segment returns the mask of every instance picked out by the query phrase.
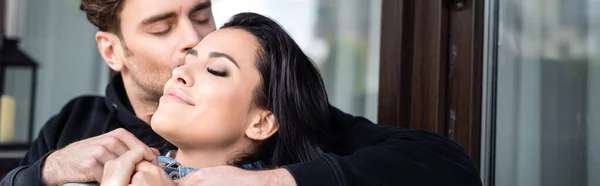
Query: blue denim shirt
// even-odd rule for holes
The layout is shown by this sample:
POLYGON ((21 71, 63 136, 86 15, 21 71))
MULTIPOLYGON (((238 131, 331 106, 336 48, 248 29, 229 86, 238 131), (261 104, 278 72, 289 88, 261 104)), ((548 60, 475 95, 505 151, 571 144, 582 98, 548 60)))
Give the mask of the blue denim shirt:
MULTIPOLYGON (((182 166, 179 162, 175 161, 173 158, 169 157, 170 152, 166 154, 168 155, 163 156, 159 156, 158 159, 159 164, 164 164, 166 165, 162 165, 163 170, 165 170, 168 175, 171 179, 176 180, 181 178, 185 176, 198 169, 195 168, 182 166)), ((248 170, 259 170, 264 169, 265 165, 262 161, 258 161, 256 162, 247 164, 243 164, 240 168, 248 170)))

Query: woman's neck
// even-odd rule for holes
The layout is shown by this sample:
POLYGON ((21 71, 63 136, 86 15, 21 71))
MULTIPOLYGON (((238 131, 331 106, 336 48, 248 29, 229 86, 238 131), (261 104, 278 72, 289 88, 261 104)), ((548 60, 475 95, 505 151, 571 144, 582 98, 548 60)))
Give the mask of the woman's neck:
POLYGON ((247 153, 251 146, 253 142, 245 140, 241 140, 232 144, 227 147, 217 148, 210 148, 188 147, 179 146, 179 148, 176 153, 175 158, 176 161, 187 167, 199 168, 219 166, 222 165, 227 165, 233 163, 232 161, 247 153))
POLYGON ((222 151, 191 150, 179 149, 175 156, 175 160, 183 165, 187 167, 200 168, 211 167, 223 165, 227 165, 228 164, 232 154, 222 151))

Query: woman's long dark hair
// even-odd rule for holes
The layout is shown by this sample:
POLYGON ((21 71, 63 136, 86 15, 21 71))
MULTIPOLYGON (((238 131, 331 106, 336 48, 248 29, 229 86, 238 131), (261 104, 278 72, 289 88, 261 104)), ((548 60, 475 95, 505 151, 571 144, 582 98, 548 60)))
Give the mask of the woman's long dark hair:
POLYGON ((220 28, 232 28, 245 30, 256 37, 260 46, 257 52, 257 60, 255 64, 261 75, 261 83, 254 92, 254 102, 259 107, 272 111, 279 124, 279 129, 277 133, 263 143, 251 157, 261 160, 269 166, 278 166, 313 160, 323 155, 323 145, 333 138, 329 125, 329 104, 324 84, 318 70, 286 31, 277 23, 271 19, 255 13, 239 13, 233 17, 220 28))

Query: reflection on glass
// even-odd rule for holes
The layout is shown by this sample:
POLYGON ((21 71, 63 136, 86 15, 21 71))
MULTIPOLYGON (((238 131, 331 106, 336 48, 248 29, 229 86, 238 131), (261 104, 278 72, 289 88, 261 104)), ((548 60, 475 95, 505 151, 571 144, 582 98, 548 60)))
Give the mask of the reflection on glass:
POLYGON ((546 0, 542 1, 500 0, 499 7, 497 76, 496 141, 495 184, 499 186, 600 186, 600 110, 600 51, 599 47, 600 25, 600 0, 546 0))
POLYGON ((242 1, 236 0, 213 0, 213 13, 218 27, 233 15, 240 12, 256 12, 273 18, 281 24, 297 42, 305 53, 317 64, 323 76, 330 102, 335 106, 354 115, 364 116, 373 121, 377 120, 377 104, 379 61, 379 44, 381 5, 381 0, 370 1, 358 0, 246 0, 242 1))

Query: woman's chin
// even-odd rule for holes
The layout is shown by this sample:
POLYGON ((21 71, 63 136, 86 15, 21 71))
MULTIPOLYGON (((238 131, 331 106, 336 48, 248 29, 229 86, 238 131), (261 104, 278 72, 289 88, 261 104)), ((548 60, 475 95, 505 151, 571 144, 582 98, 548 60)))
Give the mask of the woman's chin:
POLYGON ((153 130, 158 134, 162 136, 164 133, 168 133, 172 130, 176 130, 177 127, 172 125, 174 123, 178 123, 177 121, 177 117, 173 116, 168 118, 169 114, 165 114, 165 113, 157 111, 152 117, 150 121, 150 125, 153 130))

